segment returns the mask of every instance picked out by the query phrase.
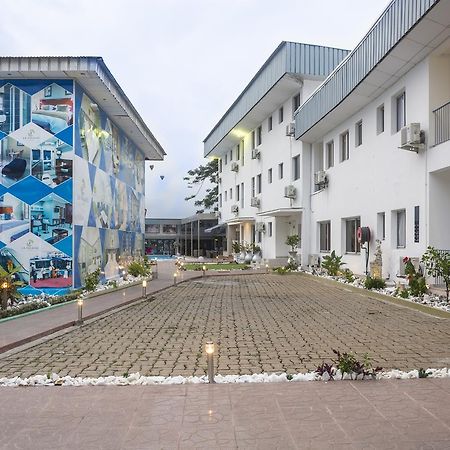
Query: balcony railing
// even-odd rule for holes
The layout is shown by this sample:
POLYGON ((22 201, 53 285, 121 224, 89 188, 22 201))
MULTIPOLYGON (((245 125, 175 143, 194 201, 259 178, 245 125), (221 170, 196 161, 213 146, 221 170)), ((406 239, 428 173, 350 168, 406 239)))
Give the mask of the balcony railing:
POLYGON ((438 145, 446 141, 450 140, 450 101, 433 111, 434 115, 435 127, 435 145, 438 145))

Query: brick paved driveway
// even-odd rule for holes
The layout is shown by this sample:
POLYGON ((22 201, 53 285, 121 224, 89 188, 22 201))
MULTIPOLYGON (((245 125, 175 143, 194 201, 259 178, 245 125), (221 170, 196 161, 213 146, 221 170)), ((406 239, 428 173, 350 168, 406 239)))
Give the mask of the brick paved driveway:
POLYGON ((184 283, 156 295, 153 301, 142 302, 23 351, 0 359, 0 376, 7 376, 54 372, 64 375, 94 376, 140 372, 145 375, 202 375, 205 367, 204 342, 211 339, 218 343, 217 371, 222 374, 239 374, 280 371, 296 372, 314 369, 322 360, 333 358, 332 348, 360 353, 369 352, 375 362, 386 369, 395 368, 406 369, 450 366, 450 319, 434 317, 411 309, 390 304, 370 297, 364 292, 302 274, 281 276, 275 275, 251 275, 210 278, 184 283))

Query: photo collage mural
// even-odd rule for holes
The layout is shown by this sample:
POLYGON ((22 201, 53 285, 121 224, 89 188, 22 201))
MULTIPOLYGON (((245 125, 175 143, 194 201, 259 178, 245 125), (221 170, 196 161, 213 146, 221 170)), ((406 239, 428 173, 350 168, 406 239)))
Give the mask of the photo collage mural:
POLYGON ((100 267, 103 279, 113 279, 119 276, 121 266, 125 266, 134 257, 144 256, 145 204, 144 155, 108 117, 88 94, 77 86, 76 90, 75 153, 73 160, 74 169, 74 233, 75 287, 83 285, 85 275, 100 267))
POLYGON ((16 278, 23 282, 22 293, 38 294, 44 291, 57 294, 66 292, 73 284, 72 238, 73 230, 72 202, 74 93, 72 80, 0 80, 0 266, 9 271, 17 269, 16 278))

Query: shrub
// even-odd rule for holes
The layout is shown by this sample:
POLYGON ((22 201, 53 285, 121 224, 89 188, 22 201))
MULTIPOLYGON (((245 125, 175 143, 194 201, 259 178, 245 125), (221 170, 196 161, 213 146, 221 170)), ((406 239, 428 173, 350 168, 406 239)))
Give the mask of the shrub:
POLYGON ((353 272, 349 269, 345 269, 342 273, 342 274, 348 283, 353 283, 353 282, 355 279, 353 272))
POLYGON ((422 261, 425 265, 425 268, 428 274, 429 275, 435 277, 442 277, 446 287, 446 295, 447 303, 449 300, 450 278, 450 253, 440 252, 433 247, 429 246, 426 252, 422 257, 422 261))
POLYGON ((383 279, 376 277, 367 276, 364 284, 366 289, 374 289, 378 290, 379 289, 383 289, 386 285, 385 281, 383 279))
POLYGON ((300 239, 299 235, 295 234, 296 235, 291 235, 287 236, 285 243, 287 245, 291 247, 291 251, 295 251, 295 250, 298 245, 300 241, 300 239))
MULTIPOLYGON (((16 290, 25 284, 17 279, 18 268, 11 267, 10 269, 6 269, 0 266, 0 287, 3 283, 7 283, 6 291, 7 295, 4 300, 2 295, 1 304, 2 309, 7 309, 9 299, 12 305, 16 301, 21 298, 21 293, 16 290)), ((5 289, 1 288, 2 292, 5 289)))
POLYGON ((417 297, 421 297, 427 292, 427 288, 426 281, 422 274, 416 270, 409 257, 405 257, 403 260, 405 264, 405 273, 408 280, 409 288, 411 295, 417 297))
POLYGON ((353 374, 355 374, 356 380, 360 374, 363 378, 366 376, 371 376, 375 378, 377 372, 381 371, 383 369, 380 367, 373 368, 371 359, 367 353, 363 354, 363 358, 362 361, 358 360, 356 354, 350 353, 341 353, 338 351, 333 349, 333 351, 337 357, 337 361, 335 361, 336 367, 341 371, 341 377, 343 378, 345 374, 349 374, 351 379, 353 379, 353 374))
POLYGON ((343 256, 337 256, 334 250, 333 250, 330 255, 327 255, 322 258, 322 261, 321 266, 327 271, 328 275, 333 276, 337 276, 339 272, 341 267, 345 264, 342 260, 343 256))
POLYGON ((100 281, 100 268, 97 268, 96 270, 86 275, 85 280, 85 289, 90 292, 95 291, 100 281))
POLYGON ((140 276, 148 276, 151 272, 151 268, 146 264, 142 262, 138 261, 134 261, 129 264, 127 269, 129 274, 135 277, 140 276))

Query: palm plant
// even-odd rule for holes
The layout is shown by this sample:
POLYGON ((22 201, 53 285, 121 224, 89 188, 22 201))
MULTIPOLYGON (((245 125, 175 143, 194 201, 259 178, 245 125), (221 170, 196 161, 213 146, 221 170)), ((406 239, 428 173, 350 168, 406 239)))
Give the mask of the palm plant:
POLYGON ((9 298, 13 302, 22 297, 18 289, 24 285, 24 283, 18 279, 17 275, 20 270, 17 266, 10 269, 6 269, 0 266, 0 286, 2 290, 1 303, 2 309, 7 309, 9 298))

